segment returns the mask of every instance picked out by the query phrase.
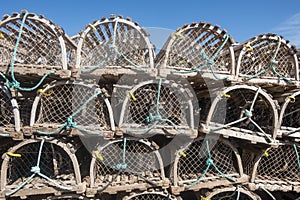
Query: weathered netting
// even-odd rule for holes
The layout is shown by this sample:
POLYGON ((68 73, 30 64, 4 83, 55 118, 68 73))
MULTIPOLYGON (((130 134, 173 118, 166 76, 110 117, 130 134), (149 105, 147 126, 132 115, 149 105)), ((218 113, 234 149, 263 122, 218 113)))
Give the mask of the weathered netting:
POLYGON ((7 127, 13 128, 15 124, 15 118, 13 110, 13 108, 10 97, 8 96, 7 92, 9 92, 9 90, 4 86, 0 86, 0 127, 9 128, 7 127))
MULTIPOLYGON (((42 16, 38 16, 32 13, 29 13, 25 21, 19 45, 17 49, 17 56, 15 60, 15 65, 24 66, 28 65, 40 67, 51 66, 55 69, 67 68, 66 64, 68 54, 68 59, 70 59, 71 52, 74 48, 68 38, 64 33, 62 29, 42 16), (64 40, 58 41, 61 36, 64 40), (65 63, 62 63, 64 59, 65 63)), ((5 15, 0 23, 0 33, 4 36, 0 40, 0 66, 8 66, 11 62, 13 52, 25 12, 21 14, 15 13, 11 16, 5 15)))
POLYGON ((131 22, 131 19, 124 19, 120 16, 118 17, 104 18, 101 20, 97 21, 90 25, 88 25, 86 30, 81 35, 81 39, 79 39, 79 46, 81 46, 80 52, 81 56, 81 62, 76 64, 78 68, 89 67, 96 67, 103 68, 109 66, 130 66, 134 68, 147 67, 152 63, 153 65, 153 48, 148 38, 148 34, 135 23, 131 22))
POLYGON ((252 172, 253 172, 253 168, 255 163, 256 155, 253 153, 244 149, 243 150, 243 151, 241 155, 243 170, 244 174, 248 174, 246 175, 251 176, 252 172))
MULTIPOLYGON (((67 121, 68 117, 78 110, 83 104, 87 102, 89 98, 96 94, 96 90, 94 87, 90 87, 83 84, 73 84, 58 84, 46 90, 41 94, 36 115, 37 119, 36 118, 35 124, 41 124, 50 126, 54 124, 59 125, 63 124, 67 121)), ((71 118, 76 122, 78 126, 88 127, 86 129, 95 129, 110 130, 110 122, 108 110, 106 103, 104 101, 103 97, 100 93, 96 98, 92 99, 81 111, 71 118)))
POLYGON ((136 127, 141 128, 145 132, 153 128, 169 128, 177 130, 183 128, 183 129, 190 128, 192 123, 190 119, 190 110, 189 99, 185 96, 184 92, 177 87, 173 87, 170 85, 153 83, 144 85, 131 92, 128 102, 123 109, 126 108, 123 121, 121 125, 123 127, 127 127, 129 132, 131 127, 136 129, 136 127))
POLYGON ((18 102, 20 113, 20 120, 21 126, 28 126, 30 125, 30 121, 31 115, 32 105, 34 101, 34 98, 28 97, 26 98, 18 98, 18 102))
POLYGON ((122 170, 123 169, 118 169, 118 165, 123 164, 124 146, 123 141, 115 141, 111 142, 101 149, 99 153, 103 159, 97 159, 93 167, 94 173, 94 183, 96 187, 102 187, 108 184, 112 180, 114 180, 112 185, 118 185, 143 183, 147 180, 157 182, 163 180, 162 174, 162 170, 160 165, 160 161, 155 152, 150 146, 144 143, 137 140, 127 140, 126 148, 125 152, 126 156, 125 157, 126 168, 122 170))
MULTIPOLYGON (((188 183, 187 180, 191 183, 193 182, 203 175, 207 167, 208 153, 204 140, 197 140, 190 145, 184 152, 185 156, 181 156, 178 161, 177 165, 177 176, 179 182, 183 182, 188 183)), ((232 148, 226 144, 221 141, 215 142, 217 141, 209 140, 209 144, 213 144, 210 148, 211 158, 218 169, 225 175, 229 177, 240 177, 236 156, 232 148)), ((222 176, 215 168, 211 166, 201 181, 203 182, 220 179, 222 176)), ((225 177, 222 178, 225 179, 225 177)))
POLYGON ((153 191, 154 192, 144 192, 140 194, 135 194, 124 197, 123 200, 174 200, 176 199, 169 194, 166 194, 161 192, 157 192, 153 191))
MULTIPOLYGON (((59 184, 66 186, 76 186, 74 167, 72 161, 69 156, 62 147, 61 147, 56 144, 45 142, 43 146, 40 161, 40 172, 55 181, 59 184)), ((26 144, 17 149, 14 153, 22 155, 19 157, 11 156, 7 164, 6 190, 11 190, 16 188, 24 182, 28 178, 33 174, 32 167, 36 166, 40 147, 41 143, 39 142, 32 143, 26 144)), ((47 180, 39 176, 35 176, 32 181, 23 187, 23 189, 42 189, 50 184, 47 180)))
POLYGON ((291 46, 288 42, 273 34, 269 34, 265 35, 260 35, 251 39, 247 41, 242 44, 244 46, 240 53, 239 59, 237 65, 238 75, 247 78, 245 79, 260 78, 270 78, 277 79, 281 78, 279 75, 270 68, 268 68, 265 72, 264 69, 271 65, 274 60, 274 68, 279 74, 292 81, 296 80, 296 68, 298 67, 296 64, 295 48, 291 46), (278 53, 276 54, 277 49, 278 53))
POLYGON ((211 200, 238 200, 236 199, 243 200, 260 200, 257 195, 254 194, 247 191, 236 188, 237 189, 230 189, 229 191, 223 190, 222 189, 219 191, 215 191, 214 194, 208 196, 207 198, 211 200))
POLYGON ((243 87, 228 91, 227 93, 222 95, 215 108, 211 108, 213 112, 210 122, 214 122, 220 124, 224 124, 224 128, 229 127, 233 127, 240 128, 248 130, 255 132, 261 132, 260 128, 267 134, 271 137, 273 134, 275 128, 275 124, 274 124, 276 120, 275 113, 276 112, 272 106, 270 101, 260 92, 255 100, 255 96, 258 91, 242 88, 243 87), (251 118, 257 125, 250 121, 249 118, 239 121, 238 120, 248 116, 248 113, 251 118), (253 106, 251 113, 249 112, 252 104, 253 106))
POLYGON ((274 191, 268 191, 270 194, 271 192, 272 198, 266 191, 262 190, 258 190, 254 192, 263 200, 274 200, 274 197, 277 200, 298 200, 296 199, 300 196, 298 195, 300 194, 291 192, 274 191))
MULTIPOLYGON (((299 164, 297 160, 297 155, 295 150, 293 146, 289 145, 281 145, 277 148, 271 148, 267 150, 269 156, 262 155, 257 168, 255 172, 255 176, 254 183, 267 183, 276 184, 290 185, 290 184, 300 186, 300 173, 299 164)), ((299 152, 299 147, 297 147, 297 148, 299 152)))
POLYGON ((158 55, 156 61, 160 65, 164 64, 165 61, 166 66, 175 70, 185 72, 189 72, 199 71, 198 67, 207 65, 203 71, 210 71, 208 64, 208 59, 212 58, 217 54, 214 60, 213 68, 214 72, 223 73, 232 73, 233 61, 231 55, 232 53, 230 49, 231 41, 228 39, 225 31, 220 31, 219 27, 208 24, 202 22, 198 24, 194 23, 183 27, 179 29, 174 33, 170 36, 164 47, 158 55))
POLYGON ((300 103, 298 94, 293 98, 287 98, 286 103, 288 103, 285 109, 280 112, 283 112, 282 117, 281 115, 282 119, 281 126, 285 127, 298 128, 300 127, 300 120, 299 122, 300 116, 300 103))

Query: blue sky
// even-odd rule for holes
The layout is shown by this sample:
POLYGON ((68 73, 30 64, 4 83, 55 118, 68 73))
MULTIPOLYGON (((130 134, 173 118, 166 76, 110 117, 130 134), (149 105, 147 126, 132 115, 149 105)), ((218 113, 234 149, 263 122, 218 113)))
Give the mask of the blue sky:
MULTIPOLYGON (((24 9, 39 14, 43 14, 46 18, 50 19, 62 27, 71 36, 84 29, 85 25, 112 13, 130 17, 144 27, 157 27, 167 30, 166 33, 176 29, 186 23, 205 21, 220 25, 222 29, 226 29, 233 37, 235 41, 242 42, 258 34, 271 32, 283 35, 294 44, 300 47, 300 0, 289 1, 260 0, 243 1, 239 0, 215 1, 187 0, 153 0, 149 1, 137 0, 85 0, 87 1, 78 0, 0 0, 0 15, 18 12, 24 9)), ((160 40, 164 40, 164 34, 160 40)), ((157 38, 152 39, 157 41, 157 38)))

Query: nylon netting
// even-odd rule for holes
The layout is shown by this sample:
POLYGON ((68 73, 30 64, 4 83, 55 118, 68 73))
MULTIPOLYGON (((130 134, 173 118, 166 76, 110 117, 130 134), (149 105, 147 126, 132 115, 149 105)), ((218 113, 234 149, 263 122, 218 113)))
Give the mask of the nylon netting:
MULTIPOLYGON (((41 173, 56 181, 65 185, 75 185, 75 175, 72 162, 68 154, 60 147, 54 144, 50 143, 45 143, 42 150, 40 163, 40 167, 41 173)), ((19 148, 15 153, 20 154, 22 157, 10 157, 8 164, 7 179, 7 188, 14 188, 20 185, 28 178, 32 175, 31 168, 37 165, 38 154, 40 146, 40 142, 27 144, 19 148)), ((48 185, 47 180, 44 179, 36 175, 31 182, 24 186, 24 189, 40 189, 48 185)))
POLYGON ((300 172, 297 161, 297 156, 293 146, 287 145, 283 145, 276 148, 272 148, 268 150, 268 152, 269 156, 266 156, 262 155, 262 156, 257 169, 257 175, 255 179, 255 181, 263 180, 268 181, 291 182, 295 182, 299 184, 300 172))
POLYGON ((94 167, 95 175, 95 185, 104 185, 108 183, 112 178, 118 176, 119 178, 114 182, 125 182, 128 184, 140 183, 146 179, 153 181, 157 181, 161 180, 161 175, 158 158, 152 149, 147 145, 138 141, 128 140, 126 147, 126 169, 120 173, 116 166, 123 163, 123 152, 124 146, 123 141, 118 142, 114 142, 108 145, 103 149, 99 152, 103 158, 103 160, 97 159, 96 163, 94 167))
POLYGON ((7 95, 0 86, 0 126, 6 127, 10 127, 14 125, 15 124, 14 119, 15 121, 14 117, 13 108, 10 100, 7 95))
MULTIPOLYGON (((207 167, 206 163, 208 158, 208 154, 204 140, 199 140, 192 143, 184 152, 186 155, 186 157, 181 156, 178 162, 178 167, 177 171, 178 175, 178 180, 180 181, 189 180, 193 180, 197 179, 203 175, 203 173, 207 167)), ((211 157, 214 163, 221 172, 226 175, 230 177, 235 176, 239 176, 237 167, 236 162, 236 158, 232 148, 222 142, 218 141, 217 143, 210 148, 211 157)), ((215 179, 220 178, 221 174, 218 173, 214 167, 210 167, 205 177, 203 178, 215 179)))

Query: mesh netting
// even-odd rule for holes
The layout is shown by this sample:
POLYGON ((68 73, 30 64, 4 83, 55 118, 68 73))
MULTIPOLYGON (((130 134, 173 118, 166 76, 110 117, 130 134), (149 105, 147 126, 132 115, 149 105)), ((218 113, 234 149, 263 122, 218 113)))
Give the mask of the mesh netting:
POLYGON ((13 107, 10 99, 4 91, 5 90, 7 89, 2 86, 0 86, 0 126, 5 127, 12 127, 15 123, 14 118, 13 107))
POLYGON ((95 185, 98 186, 108 184, 111 179, 115 178, 113 185, 118 184, 132 184, 145 182, 145 180, 156 181, 160 181, 162 177, 161 176, 161 171, 159 161, 157 156, 151 147, 141 142, 133 140, 127 140, 126 151, 126 169, 121 171, 116 169, 117 165, 123 164, 123 153, 124 145, 123 141, 111 142, 104 148, 99 152, 104 160, 97 159, 94 167, 95 179, 95 185))
MULTIPOLYGON (((184 152, 186 155, 186 157, 181 156, 177 164, 178 165, 177 172, 179 181, 189 180, 193 180, 197 179, 203 175, 203 173, 207 167, 208 154, 204 140, 199 140, 192 143, 184 152)), ((210 148, 211 158, 216 166, 221 172, 227 176, 239 176, 239 171, 237 168, 237 160, 234 152, 232 148, 226 144, 220 141, 219 141, 210 148)), ((205 179, 216 179, 221 177, 221 173, 217 172, 215 168, 211 166, 207 173, 202 181, 205 181, 205 179)), ((209 144, 214 144, 213 140, 209 140, 209 144)))
MULTIPOLYGON (((62 148, 55 144, 45 142, 42 151, 40 161, 40 172, 45 175, 63 185, 75 185, 75 175, 74 171, 73 164, 69 156, 62 148)), ((32 167, 37 166, 38 153, 40 148, 41 142, 37 142, 26 144, 22 146, 13 153, 18 154, 22 157, 15 157, 11 156, 8 163, 7 170, 7 187, 11 188, 15 188, 20 185, 28 178, 33 174, 31 171, 32 167)), ((35 176, 31 182, 24 186, 24 189, 34 188, 36 189, 45 187, 45 185, 48 185, 47 181, 39 176, 35 176)))
POLYGON ((150 44, 147 37, 143 33, 137 25, 129 21, 122 19, 119 18, 115 19, 104 19, 102 22, 98 21, 91 25, 89 32, 85 33, 83 41, 81 57, 81 66, 85 67, 102 65, 107 66, 132 66, 132 63, 137 66, 144 67, 149 64, 152 54, 152 52, 150 57, 151 47, 147 45, 150 44))
POLYGON ((257 92, 252 90, 246 89, 235 89, 225 93, 231 97, 227 98, 223 96, 214 109, 214 112, 211 121, 225 125, 230 124, 231 127, 235 127, 250 130, 254 132, 261 132, 260 128, 266 133, 271 136, 273 135, 274 127, 274 121, 275 117, 274 114, 275 112, 272 107, 270 102, 259 92, 257 97, 255 101, 255 96, 257 92), (252 122, 248 119, 243 120, 239 122, 237 121, 247 116, 247 114, 250 114, 251 118, 257 125, 257 126, 252 122), (250 110, 252 103, 253 107, 251 113, 248 113, 250 110), (221 116, 220 113, 225 113, 221 116))
POLYGON ((299 184, 300 170, 298 165, 296 152, 293 146, 287 145, 283 145, 276 148, 272 148, 267 151, 269 155, 267 156, 262 156, 257 169, 255 180, 255 182, 259 182, 260 180, 269 181, 278 181, 279 183, 286 182, 290 183, 293 182, 299 184))
POLYGON ((220 193, 215 194, 209 197, 210 200, 238 200, 236 199, 245 200, 257 200, 256 196, 249 194, 248 194, 241 192, 240 193, 236 190, 234 191, 220 191, 220 193))
MULTIPOLYGON (((278 63, 275 64, 275 68, 278 73, 287 78, 295 80, 296 74, 296 68, 295 59, 292 54, 293 51, 290 45, 287 45, 285 41, 281 40, 281 42, 278 37, 267 35, 263 35, 265 36, 260 36, 243 44, 245 46, 241 53, 242 55, 241 59, 238 64, 239 70, 239 75, 248 77, 255 76, 259 73, 265 68, 271 65, 271 60, 275 55, 275 59, 278 63), (278 47, 279 41, 280 45, 277 56, 275 53, 278 47)), ((267 78, 278 78, 275 72, 270 68, 266 72, 262 73, 258 78, 262 77, 267 78)))
MULTIPOLYGON (((89 98, 95 94, 95 89, 84 85, 78 84, 61 84, 50 88, 44 92, 46 94, 42 94, 37 111, 37 119, 35 123, 38 124, 50 125, 57 124, 64 124, 67 120, 67 118, 80 108, 83 104, 87 102, 89 98)), ((102 95, 98 95, 97 97, 88 102, 86 106, 77 114, 73 118, 77 125, 89 127, 92 125, 96 128, 98 127, 98 129, 110 130, 110 124, 108 110, 107 106, 103 99, 102 95)))
POLYGON ((170 195, 162 194, 154 192, 153 193, 149 192, 149 193, 140 194, 138 195, 134 195, 124 198, 124 200, 126 199, 127 200, 170 200, 174 199, 168 196, 170 195))
POLYGON ((172 128, 189 127, 189 123, 188 121, 189 117, 188 114, 190 113, 187 99, 183 95, 178 89, 162 84, 160 89, 160 93, 158 93, 159 84, 148 84, 139 88, 132 93, 136 99, 130 98, 125 115, 123 124, 134 127, 138 126, 149 127, 153 126, 154 123, 158 123, 156 127, 168 127, 172 128), (158 122, 151 118, 157 116, 157 109, 159 112, 159 114, 163 120, 158 122), (159 102, 157 105, 157 100, 159 97, 159 102))
MULTIPOLYGON (((171 46, 169 53, 162 58, 167 59, 167 66, 179 70, 190 71, 207 64, 207 60, 203 56, 203 51, 208 58, 212 58, 217 52, 221 48, 222 48, 219 54, 215 57, 213 67, 215 72, 230 73, 233 62, 231 57, 231 53, 229 49, 230 45, 230 41, 225 41, 224 32, 218 31, 208 24, 201 23, 198 25, 191 25, 186 28, 179 29, 175 34, 170 37, 174 37, 174 40, 171 46), (226 42, 223 48, 221 47, 224 42, 226 42)), ((208 65, 205 69, 205 71, 209 71, 208 65)))
MULTIPOLYGON (((23 29, 21 39, 17 51, 17 56, 15 62, 16 66, 19 65, 25 65, 48 66, 62 66, 62 48, 61 44, 58 39, 58 34, 54 30, 54 25, 50 26, 48 21, 37 16, 33 14, 29 14, 29 15, 26 19, 23 29)), ((22 24, 23 14, 18 15, 14 15, 3 20, 0 24, 0 33, 4 36, 1 40, 0 47, 0 66, 8 66, 11 61, 13 50, 15 46, 21 25, 22 24)), ((56 31, 61 28, 57 27, 56 31)), ((68 45, 66 44, 68 49, 68 45)))
POLYGON ((246 175, 251 176, 255 162, 256 155, 253 153, 249 151, 243 149, 243 152, 241 156, 243 169, 244 174, 248 174, 246 175))
POLYGON ((291 100, 288 104, 286 108, 282 117, 281 127, 282 126, 296 128, 300 127, 300 103, 299 98, 297 95, 295 98, 295 102, 292 103, 291 100))

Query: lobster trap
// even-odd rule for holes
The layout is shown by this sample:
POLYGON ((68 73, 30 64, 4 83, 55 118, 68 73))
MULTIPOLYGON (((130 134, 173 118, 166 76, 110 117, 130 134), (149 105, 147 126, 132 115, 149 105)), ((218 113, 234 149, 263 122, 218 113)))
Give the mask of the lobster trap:
POLYGON ((35 99, 32 107, 31 126, 33 126, 36 133, 43 134, 59 134, 66 130, 75 129, 81 132, 85 133, 98 134, 109 133, 114 130, 114 123, 112 109, 108 100, 103 92, 96 85, 88 84, 81 82, 61 81, 49 85, 44 89, 39 91, 39 93, 35 99))
POLYGON ((261 198, 257 195, 255 193, 251 192, 244 188, 237 186, 238 187, 234 187, 226 188, 216 189, 208 194, 205 198, 211 200, 221 200, 219 199, 228 200, 235 200, 239 199, 244 200, 261 200, 261 198))
POLYGON ((17 101, 13 98, 12 97, 10 90, 5 86, 1 84, 0 87, 0 132, 1 132, 0 136, 15 136, 14 132, 19 132, 20 130, 20 116, 19 109, 17 101))
POLYGON ((299 76, 298 61, 296 53, 297 51, 296 47, 290 44, 280 36, 273 34, 261 34, 246 41, 235 49, 236 52, 239 52, 237 63, 237 76, 247 81, 255 83, 264 84, 268 83, 279 84, 292 84, 299 80, 299 76))
POLYGON ((239 138, 253 142, 265 143, 269 143, 273 142, 277 132, 278 116, 277 107, 275 103, 269 95, 259 87, 246 85, 236 85, 227 88, 219 93, 212 103, 203 131, 210 131, 230 137, 234 137, 239 138))
POLYGON ((195 97, 188 88, 184 88, 174 81, 160 79, 158 80, 151 80, 142 82, 134 86, 131 86, 130 89, 126 90, 125 99, 119 98, 122 103, 121 111, 117 110, 113 112, 120 113, 118 126, 125 132, 129 134, 153 134, 151 133, 160 134, 171 135, 186 134, 195 137, 198 125, 196 113, 198 112, 197 105, 193 103, 195 97))
POLYGON ((81 182, 81 177, 76 156, 73 152, 74 150, 71 144, 62 140, 52 139, 47 140, 43 139, 42 140, 28 139, 10 148, 6 154, 4 154, 1 169, 1 196, 14 197, 23 197, 42 194, 55 194, 66 191, 69 191, 81 193, 85 190, 84 186, 81 182))
POLYGON ((102 192, 106 193, 115 194, 121 191, 146 190, 153 187, 168 187, 168 181, 165 177, 163 162, 160 154, 151 144, 151 143, 144 140, 128 139, 124 138, 123 140, 114 140, 104 145, 100 145, 98 149, 94 154, 90 167, 90 176, 91 182, 88 191, 88 195, 93 195, 98 192, 98 193, 102 192))
POLYGON ((198 23, 193 23, 189 25, 186 25, 170 35, 162 50, 159 53, 156 58, 157 67, 164 69, 170 69, 172 73, 180 75, 181 74, 185 74, 192 75, 200 71, 210 73, 215 79, 224 79, 219 74, 224 74, 229 75, 234 74, 234 69, 235 63, 233 50, 231 46, 234 42, 231 36, 227 35, 226 30, 220 30, 218 26, 214 26, 209 23, 202 22, 198 23))
POLYGON ((21 13, 14 13, 10 16, 5 14, 0 24, 0 71, 6 73, 10 66, 12 61, 14 64, 14 72, 20 75, 28 75, 32 74, 43 75, 51 71, 56 72, 60 70, 67 70, 70 65, 74 66, 76 45, 64 32, 62 28, 47 19, 42 15, 38 16, 35 14, 24 11, 21 13))
POLYGON ((168 193, 160 191, 144 191, 146 192, 134 193, 130 194, 122 198, 124 199, 121 200, 175 200, 177 199, 168 193))
MULTIPOLYGON (((123 67, 131 69, 144 71, 145 69, 154 67, 154 49, 148 38, 149 35, 144 28, 141 28, 138 24, 133 22, 130 18, 125 19, 121 16, 116 17, 112 14, 110 18, 103 18, 100 20, 96 21, 92 24, 87 25, 86 30, 81 33, 78 42, 78 46, 76 68, 86 69, 88 71, 92 71, 96 69, 109 69, 109 67, 123 67)), ((115 70, 112 74, 117 72, 115 70)))
POLYGON ((300 137, 299 133, 300 129, 300 120, 299 122, 300 114, 300 104, 299 97, 300 91, 296 91, 290 95, 286 95, 286 97, 285 101, 282 106, 280 115, 279 120, 279 126, 278 135, 282 137, 298 138, 300 137))
POLYGON ((287 143, 282 143, 277 147, 272 147, 266 150, 266 153, 263 153, 257 157, 253 170, 251 177, 251 183, 249 183, 251 190, 262 189, 273 191, 278 191, 291 192, 293 191, 300 192, 300 184, 299 180, 300 176, 299 145, 287 143))
POLYGON ((197 191, 204 188, 208 188, 208 189, 223 185, 231 185, 248 181, 248 176, 243 174, 242 164, 240 156, 236 148, 228 141, 212 137, 210 137, 203 139, 197 139, 185 148, 177 150, 173 168, 171 171, 171 176, 173 180, 172 193, 177 194, 186 190, 192 190, 197 191))

